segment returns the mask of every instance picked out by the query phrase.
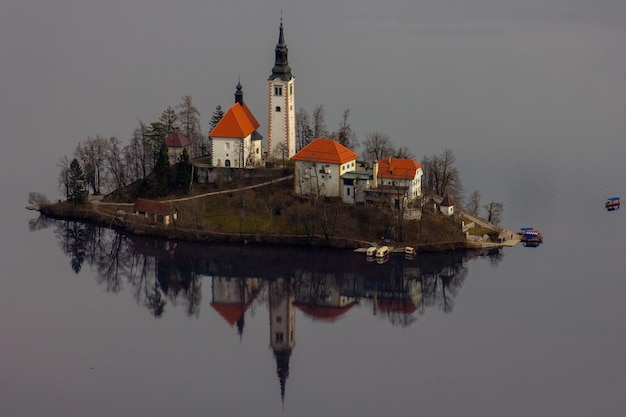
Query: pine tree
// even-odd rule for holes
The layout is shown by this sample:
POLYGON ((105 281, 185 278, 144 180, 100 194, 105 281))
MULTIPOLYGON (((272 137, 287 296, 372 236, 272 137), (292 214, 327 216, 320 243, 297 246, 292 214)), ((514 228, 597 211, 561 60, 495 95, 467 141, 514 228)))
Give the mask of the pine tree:
POLYGON ((155 166, 154 170, 156 179, 156 191, 158 196, 163 196, 168 194, 168 190, 170 175, 169 158, 168 153, 168 149, 166 145, 162 144, 159 148, 159 150, 157 154, 155 166))
POLYGON ((85 181, 85 176, 78 159, 74 158, 70 163, 68 172, 67 173, 67 200, 76 205, 80 204, 86 201, 87 195, 85 181))
POLYGON ((215 110, 212 115, 212 117, 210 121, 210 130, 212 131, 222 118, 224 115, 221 105, 217 105, 215 110))
POLYGON ((192 172, 192 166, 190 160, 189 154, 186 148, 182 151, 179 162, 176 166, 175 179, 176 187, 181 190, 186 194, 188 193, 191 182, 192 172))

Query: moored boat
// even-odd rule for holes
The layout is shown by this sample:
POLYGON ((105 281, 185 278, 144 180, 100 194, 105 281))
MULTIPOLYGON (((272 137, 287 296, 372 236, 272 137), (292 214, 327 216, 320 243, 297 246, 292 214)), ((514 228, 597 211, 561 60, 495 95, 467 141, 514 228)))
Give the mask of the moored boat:
POLYGON ((608 210, 614 210, 619 209, 620 205, 621 205, 621 201, 619 197, 609 197, 605 203, 605 208, 608 210))

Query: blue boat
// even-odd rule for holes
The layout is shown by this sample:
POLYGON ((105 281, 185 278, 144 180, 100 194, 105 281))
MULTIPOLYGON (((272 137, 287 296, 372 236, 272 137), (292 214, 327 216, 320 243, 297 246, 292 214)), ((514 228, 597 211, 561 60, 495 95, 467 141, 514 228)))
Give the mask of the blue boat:
POLYGON ((605 208, 610 211, 619 209, 620 205, 621 205, 621 201, 619 197, 609 197, 605 203, 605 208))

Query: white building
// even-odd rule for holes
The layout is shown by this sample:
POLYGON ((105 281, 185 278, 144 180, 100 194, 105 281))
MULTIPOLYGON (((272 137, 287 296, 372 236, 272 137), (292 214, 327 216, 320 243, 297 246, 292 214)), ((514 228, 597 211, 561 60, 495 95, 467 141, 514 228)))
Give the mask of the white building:
POLYGON ((278 43, 275 49, 275 63, 268 81, 268 132, 267 136, 268 146, 268 156, 287 159, 292 157, 296 152, 295 91, 295 80, 288 62, 288 50, 284 38, 283 23, 281 18, 278 43))
POLYGON ((345 174, 356 170, 356 161, 359 155, 335 141, 331 139, 317 138, 310 143, 292 157, 291 160, 295 161, 294 178, 295 192, 300 195, 310 194, 329 197, 341 197, 342 181, 341 176, 345 174))
POLYGON ((423 171, 420 164, 413 160, 387 157, 378 161, 377 172, 377 186, 406 187, 406 191, 405 198, 409 200, 414 200, 422 195, 422 182, 423 171))
POLYGON ((260 125, 250 110, 244 102, 241 84, 237 83, 235 97, 235 103, 224 115, 220 121, 209 134, 210 145, 212 150, 212 166, 217 167, 233 167, 240 168, 256 166, 260 165, 262 160, 262 136, 256 131, 260 125))

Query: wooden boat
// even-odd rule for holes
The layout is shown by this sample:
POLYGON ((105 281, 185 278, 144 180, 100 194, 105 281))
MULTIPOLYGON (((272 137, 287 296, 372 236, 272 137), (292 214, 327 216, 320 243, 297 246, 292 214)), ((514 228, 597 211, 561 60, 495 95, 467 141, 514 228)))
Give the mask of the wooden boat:
POLYGON ((390 250, 388 246, 382 246, 378 248, 377 248, 375 253, 375 257, 378 258, 383 258, 389 255, 390 250))
POLYGON ((377 247, 375 246, 370 246, 366 251, 366 256, 369 257, 374 257, 376 253, 377 247))
POLYGON ((609 197, 605 203, 605 208, 608 210, 614 210, 619 209, 620 205, 621 205, 621 201, 619 197, 609 197))

